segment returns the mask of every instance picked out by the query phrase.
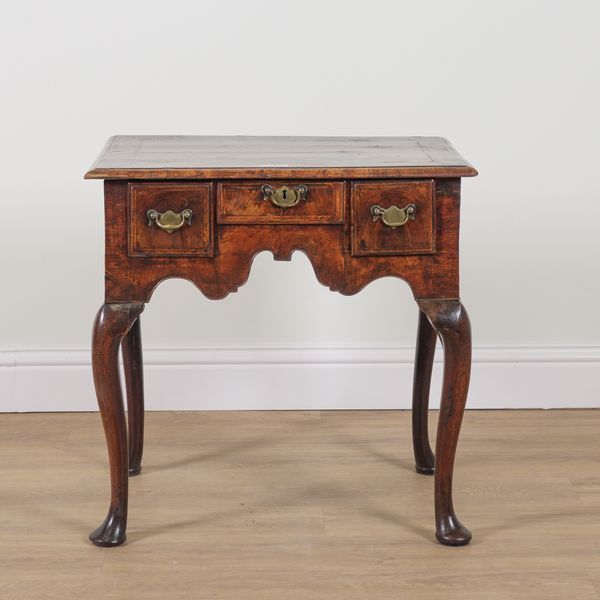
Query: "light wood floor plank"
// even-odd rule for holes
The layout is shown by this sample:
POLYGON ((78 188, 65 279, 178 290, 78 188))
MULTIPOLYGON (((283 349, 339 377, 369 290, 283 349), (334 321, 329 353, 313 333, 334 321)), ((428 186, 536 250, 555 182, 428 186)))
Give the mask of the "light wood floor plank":
POLYGON ((600 600, 600 410, 559 411, 468 411, 460 441, 455 479, 455 502, 459 516, 475 532, 471 546, 453 549, 440 546, 433 539, 433 479, 414 473, 408 411, 148 413, 144 474, 131 480, 129 539, 124 547, 99 550, 87 541, 87 534, 105 515, 108 497, 108 472, 104 440, 98 414, 0 414, 0 541, 0 599, 77 598, 144 600, 255 599, 452 599, 518 600, 600 600))

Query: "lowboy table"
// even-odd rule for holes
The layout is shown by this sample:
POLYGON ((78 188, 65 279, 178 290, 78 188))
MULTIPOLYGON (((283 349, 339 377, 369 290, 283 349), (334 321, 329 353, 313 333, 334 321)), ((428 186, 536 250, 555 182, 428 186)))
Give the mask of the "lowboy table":
POLYGON ((413 442, 417 473, 435 475, 435 511, 436 537, 443 545, 467 545, 472 535, 457 519, 452 503, 452 478, 455 453, 468 390, 471 362, 471 338, 468 314, 459 299, 459 227, 461 178, 478 174, 443 138, 403 137, 360 138, 155 136, 117 136, 110 139, 86 178, 105 180, 105 301, 95 320, 93 335, 93 375, 109 453, 111 489, 110 507, 105 520, 89 537, 98 546, 117 546, 126 540, 128 476, 141 473, 144 411, 140 315, 159 282, 176 276, 193 282, 207 297, 219 300, 246 282, 254 255, 266 249, 278 260, 289 260, 294 250, 302 250, 312 263, 317 279, 332 290, 353 295, 373 280, 386 276, 400 277, 410 285, 420 310, 413 392, 413 442), (435 460, 428 441, 427 412, 436 334, 444 347, 444 373, 435 460), (119 377, 118 354, 122 346, 129 417, 126 423, 119 377))

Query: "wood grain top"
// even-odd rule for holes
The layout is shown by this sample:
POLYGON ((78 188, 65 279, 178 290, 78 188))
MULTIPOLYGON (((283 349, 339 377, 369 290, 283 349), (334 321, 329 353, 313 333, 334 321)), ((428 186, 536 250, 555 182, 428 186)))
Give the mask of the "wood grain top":
POLYGON ((85 175, 85 179, 143 179, 270 178, 292 177, 299 178, 370 178, 401 177, 460 177, 477 175, 477 171, 461 157, 446 139, 438 137, 298 137, 276 136, 115 136, 110 138, 93 166, 85 175))

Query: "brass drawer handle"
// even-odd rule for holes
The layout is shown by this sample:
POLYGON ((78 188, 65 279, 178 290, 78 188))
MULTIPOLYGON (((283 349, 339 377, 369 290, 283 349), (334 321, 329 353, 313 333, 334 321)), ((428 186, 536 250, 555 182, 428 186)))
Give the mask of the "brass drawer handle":
POLYGON ((193 214, 191 209, 185 209, 179 213, 169 210, 164 213, 160 213, 153 209, 149 209, 146 214, 148 219, 148 225, 151 226, 155 224, 161 229, 170 234, 179 229, 186 223, 191 226, 191 223, 193 214))
POLYGON ((405 225, 410 220, 415 220, 416 205, 412 204, 408 204, 405 208, 399 208, 394 205, 386 209, 385 209, 378 205, 373 205, 371 208, 371 212, 374 222, 380 219, 387 226, 394 228, 405 225))
POLYGON ((286 186, 279 187, 274 189, 270 185, 266 184, 261 187, 264 200, 270 200, 272 204, 281 208, 290 208, 297 205, 300 201, 305 199, 308 192, 308 189, 306 185, 299 185, 294 188, 290 188, 286 186))

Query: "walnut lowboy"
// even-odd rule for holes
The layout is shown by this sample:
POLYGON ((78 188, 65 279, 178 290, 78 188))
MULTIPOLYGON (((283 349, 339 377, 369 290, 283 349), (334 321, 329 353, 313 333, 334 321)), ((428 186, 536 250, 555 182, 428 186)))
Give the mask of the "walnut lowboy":
POLYGON ((219 299, 246 283, 254 256, 267 249, 278 260, 288 260, 296 249, 306 253, 318 280, 332 290, 353 295, 374 280, 386 276, 400 277, 410 285, 420 310, 413 394, 413 439, 417 473, 435 474, 435 516, 437 540, 446 545, 465 545, 472 534, 457 520, 452 501, 452 477, 455 453, 468 390, 471 356, 471 336, 468 316, 459 298, 458 249, 461 178, 477 173, 443 138, 302 138, 170 136, 118 136, 111 139, 86 178, 105 179, 105 301, 95 321, 93 337, 94 380, 108 446, 111 475, 111 500, 107 518, 89 537, 98 546, 117 546, 126 540, 128 476, 141 473, 144 409, 140 314, 160 281, 177 276, 192 281, 208 298, 219 299), (435 459, 428 441, 427 420, 430 379, 437 335, 443 341, 445 366, 435 459), (123 349, 128 411, 126 424, 118 371, 119 347, 123 349))

